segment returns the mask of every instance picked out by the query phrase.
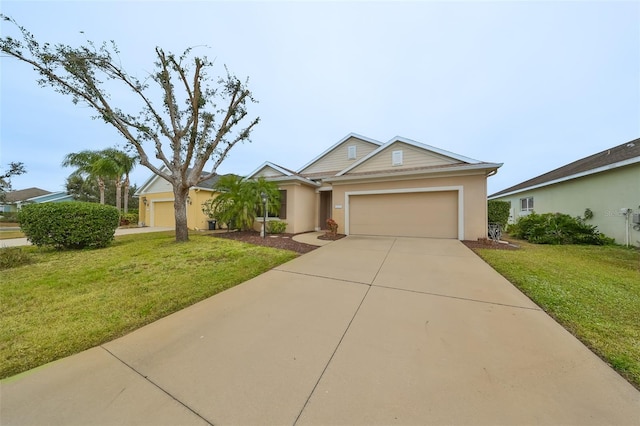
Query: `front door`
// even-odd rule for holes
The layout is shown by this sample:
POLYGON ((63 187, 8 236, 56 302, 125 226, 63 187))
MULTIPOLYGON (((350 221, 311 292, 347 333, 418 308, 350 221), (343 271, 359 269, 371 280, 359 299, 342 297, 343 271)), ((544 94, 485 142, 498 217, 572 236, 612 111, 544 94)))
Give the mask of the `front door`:
POLYGON ((318 225, 321 230, 327 230, 327 220, 332 217, 332 191, 320 191, 320 206, 319 223, 318 225))

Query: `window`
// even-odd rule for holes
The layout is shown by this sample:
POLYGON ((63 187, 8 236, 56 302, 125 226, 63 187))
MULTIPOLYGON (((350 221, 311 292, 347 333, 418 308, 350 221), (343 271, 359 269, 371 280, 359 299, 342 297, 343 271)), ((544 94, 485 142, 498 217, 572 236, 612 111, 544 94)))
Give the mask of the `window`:
POLYGON ((356 158, 356 147, 355 145, 353 146, 348 146, 348 159, 351 160, 355 160, 356 158))
POLYGON ((280 209, 279 216, 277 216, 281 219, 286 219, 287 215, 287 191, 285 190, 280 190, 280 209))
POLYGON ((397 151, 393 151, 392 154, 392 166, 399 166, 403 164, 403 153, 402 149, 397 151))
POLYGON ((520 198, 521 209, 519 209, 523 212, 528 212, 533 211, 534 205, 533 197, 529 197, 525 198, 520 198))

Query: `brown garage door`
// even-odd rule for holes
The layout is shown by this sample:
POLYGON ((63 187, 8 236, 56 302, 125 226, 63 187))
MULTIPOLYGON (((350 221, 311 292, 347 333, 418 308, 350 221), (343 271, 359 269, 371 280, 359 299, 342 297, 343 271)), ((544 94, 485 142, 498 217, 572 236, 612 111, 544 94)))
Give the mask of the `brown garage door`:
POLYGON ((374 235, 420 237, 443 238, 458 238, 458 195, 456 191, 443 191, 441 192, 421 192, 363 195, 350 195, 349 200, 349 233, 355 235, 374 235))
POLYGON ((152 226, 165 227, 170 227, 175 226, 175 220, 174 201, 164 201, 162 202, 153 202, 153 217, 152 226))

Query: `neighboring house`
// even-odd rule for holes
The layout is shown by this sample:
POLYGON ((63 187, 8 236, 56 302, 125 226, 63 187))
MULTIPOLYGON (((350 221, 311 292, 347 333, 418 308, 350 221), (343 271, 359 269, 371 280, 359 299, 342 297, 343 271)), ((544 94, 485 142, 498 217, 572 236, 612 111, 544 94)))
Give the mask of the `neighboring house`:
POLYGON ((295 233, 325 229, 327 219, 332 218, 338 223, 338 232, 350 235, 376 235, 464 239, 473 240, 487 237, 486 181, 502 164, 482 162, 401 137, 396 137, 385 143, 352 133, 342 139, 298 170, 294 171, 267 161, 247 177, 250 178, 263 177, 280 185, 282 207, 279 219, 287 221, 286 232, 295 233))
POLYGON ((73 197, 64 191, 55 192, 51 192, 38 188, 29 188, 27 189, 13 191, 6 193, 5 202, 0 205, 0 213, 5 213, 16 212, 20 209, 22 205, 30 203, 43 203, 52 202, 73 201, 73 197))
MULTIPOLYGON (((164 179, 154 174, 135 192, 134 196, 139 198, 139 226, 152 226, 175 227, 175 219, 174 196, 171 184, 164 179)), ((187 200, 187 225, 189 229, 208 229, 208 217, 202 211, 202 204, 207 200, 215 197, 215 192, 212 188, 220 176, 216 176, 202 182, 194 187, 190 188, 187 200)))
POLYGON ((557 212, 584 217, 588 208, 594 216, 586 221, 590 224, 596 225, 601 232, 615 239, 617 243, 640 245, 640 226, 633 224, 633 213, 640 213, 640 139, 636 139, 579 160, 491 195, 488 199, 506 201, 511 203, 510 221, 513 222, 532 211, 538 213, 557 212))

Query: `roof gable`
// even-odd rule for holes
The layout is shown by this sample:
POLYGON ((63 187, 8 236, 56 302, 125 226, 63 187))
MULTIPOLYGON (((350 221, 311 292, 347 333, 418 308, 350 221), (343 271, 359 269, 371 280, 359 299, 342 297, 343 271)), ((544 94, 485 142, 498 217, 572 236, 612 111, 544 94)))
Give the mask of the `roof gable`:
POLYGON ((30 188, 8 192, 6 194, 6 202, 12 203, 29 200, 29 199, 49 194, 52 192, 34 187, 30 188))
POLYGON ((379 171, 402 170, 421 168, 430 168, 444 166, 471 164, 479 164, 482 162, 405 138, 397 136, 386 143, 360 160, 338 173, 337 176, 343 176, 358 173, 369 173, 379 171), (393 151, 402 151, 402 164, 396 165, 392 162, 393 151))
POLYGON ((515 193, 568 180, 636 163, 640 163, 640 138, 639 138, 589 156, 573 162, 566 165, 490 195, 491 198, 512 193, 515 193))
POLYGON ((255 170, 247 176, 248 179, 261 177, 270 178, 276 177, 291 176, 295 174, 295 172, 273 163, 267 161, 260 166, 255 170))
MULTIPOLYGON (((139 196, 147 193, 170 192, 174 191, 172 185, 166 180, 160 176, 153 173, 137 190, 133 196, 139 196)), ((208 190, 212 190, 213 187, 222 175, 215 175, 205 180, 192 187, 193 188, 208 190)), ((169 169, 163 165, 160 170, 165 171, 169 169)), ((209 174, 204 172, 200 175, 203 176, 209 174)), ((187 171, 190 172, 191 168, 187 171)))
POLYGON ((332 175, 341 170, 351 165, 369 154, 380 146, 381 142, 354 133, 350 133, 328 149, 298 170, 299 174, 307 176, 312 175, 316 176, 323 175, 332 175), (355 158, 349 158, 349 146, 355 147, 355 158))

